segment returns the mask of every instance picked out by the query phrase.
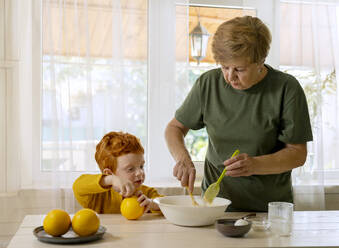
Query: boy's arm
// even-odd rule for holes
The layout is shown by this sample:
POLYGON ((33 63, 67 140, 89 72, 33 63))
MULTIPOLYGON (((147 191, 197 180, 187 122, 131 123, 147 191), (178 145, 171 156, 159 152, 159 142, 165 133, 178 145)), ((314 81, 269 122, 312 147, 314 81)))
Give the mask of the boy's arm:
POLYGON ((102 174, 84 174, 77 178, 75 182, 73 184, 73 189, 74 195, 77 200, 80 204, 81 206, 85 207, 89 207, 89 205, 91 201, 93 195, 96 194, 108 191, 111 188, 104 188, 101 184, 100 186, 100 182, 103 176, 102 174))
POLYGON ((99 184, 104 188, 111 188, 112 186, 112 179, 111 177, 113 176, 109 175, 102 175, 101 180, 100 178, 99 184))
MULTIPOLYGON (((155 188, 145 186, 144 184, 141 188, 141 190, 144 194, 144 195, 153 200, 154 199, 159 197, 163 197, 164 195, 159 194, 155 188)), ((152 213, 161 213, 159 206, 154 202, 152 200, 152 203, 150 209, 152 213)))
POLYGON ((155 188, 146 186, 144 185, 142 185, 141 188, 141 190, 148 198, 153 199, 159 197, 163 197, 164 195, 159 194, 155 188))
POLYGON ((103 187, 100 183, 105 176, 101 174, 86 174, 82 175, 78 178, 76 180, 73 184, 73 190, 76 195, 80 195, 80 196, 92 194, 101 193, 109 190, 111 188, 107 187, 103 187))
POLYGON ((135 187, 133 183, 129 180, 127 179, 121 178, 113 174, 109 174, 111 175, 102 176, 102 177, 99 183, 104 188, 113 188, 113 190, 119 193, 124 197, 129 197, 135 193, 135 187))

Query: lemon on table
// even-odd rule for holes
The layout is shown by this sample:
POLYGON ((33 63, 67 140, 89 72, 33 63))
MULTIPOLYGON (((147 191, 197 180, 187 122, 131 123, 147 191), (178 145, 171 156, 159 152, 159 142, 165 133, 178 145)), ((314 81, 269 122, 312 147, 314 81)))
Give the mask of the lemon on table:
POLYGON ((120 208, 120 210, 122 215, 129 220, 133 220, 137 219, 143 215, 144 211, 144 207, 141 207, 138 201, 136 196, 132 196, 134 197, 125 198, 122 202, 120 208))
POLYGON ((46 216, 43 221, 43 227, 46 233, 56 237, 64 234, 69 230, 71 223, 71 219, 69 215, 66 211, 59 209, 52 209, 46 216))
POLYGON ((83 209, 76 212, 72 219, 72 230, 80 236, 88 236, 96 233, 99 227, 100 223, 99 217, 98 216, 96 212, 90 209, 86 208, 83 209))

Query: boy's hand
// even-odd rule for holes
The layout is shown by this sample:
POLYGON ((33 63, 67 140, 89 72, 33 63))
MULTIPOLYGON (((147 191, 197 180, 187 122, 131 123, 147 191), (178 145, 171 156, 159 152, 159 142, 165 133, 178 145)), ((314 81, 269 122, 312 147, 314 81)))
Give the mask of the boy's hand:
POLYGON ((136 192, 136 196, 138 197, 138 201, 140 204, 140 206, 145 207, 144 212, 145 213, 146 213, 151 210, 158 211, 160 210, 159 206, 155 203, 154 203, 152 199, 150 199, 146 196, 140 191, 140 190, 136 192))
POLYGON ((127 179, 121 178, 113 174, 109 176, 112 176, 112 188, 116 191, 120 193, 123 197, 129 197, 133 195, 135 191, 135 187, 133 183, 127 179))

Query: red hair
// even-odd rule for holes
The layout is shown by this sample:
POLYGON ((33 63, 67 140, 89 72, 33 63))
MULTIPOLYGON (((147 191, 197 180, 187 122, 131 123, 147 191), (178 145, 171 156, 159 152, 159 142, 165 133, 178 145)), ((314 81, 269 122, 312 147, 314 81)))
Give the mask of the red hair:
POLYGON ((128 133, 118 132, 109 132, 103 137, 96 147, 95 159, 101 171, 102 171, 106 168, 110 169, 113 172, 115 172, 117 165, 117 157, 127 154, 132 153, 140 154, 144 154, 144 150, 139 139, 133 135, 128 133))

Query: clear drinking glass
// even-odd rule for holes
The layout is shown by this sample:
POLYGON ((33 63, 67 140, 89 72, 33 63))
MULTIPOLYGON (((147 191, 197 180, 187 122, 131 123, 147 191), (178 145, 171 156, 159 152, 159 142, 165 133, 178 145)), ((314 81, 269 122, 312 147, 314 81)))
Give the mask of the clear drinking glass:
POLYGON ((292 231, 293 215, 293 210, 294 206, 292 203, 284 202, 270 202, 268 205, 268 220, 270 224, 271 231, 275 234, 281 236, 287 236, 291 235, 292 231))

